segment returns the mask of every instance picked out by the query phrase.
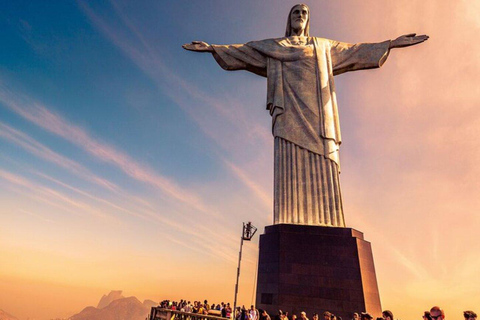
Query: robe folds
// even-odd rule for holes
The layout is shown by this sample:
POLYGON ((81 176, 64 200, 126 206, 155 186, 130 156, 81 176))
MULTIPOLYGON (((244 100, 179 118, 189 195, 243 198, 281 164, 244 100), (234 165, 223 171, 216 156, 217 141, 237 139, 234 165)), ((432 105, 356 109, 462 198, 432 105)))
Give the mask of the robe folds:
POLYGON ((345 227, 338 174, 340 169, 339 150, 341 139, 338 111, 335 92, 334 76, 345 72, 380 67, 388 57, 390 42, 350 44, 322 38, 293 36, 282 38, 254 41, 244 44, 222 45, 212 45, 214 58, 224 70, 246 70, 267 78, 267 109, 272 117, 272 132, 275 138, 274 223, 283 223, 334 226, 345 227))

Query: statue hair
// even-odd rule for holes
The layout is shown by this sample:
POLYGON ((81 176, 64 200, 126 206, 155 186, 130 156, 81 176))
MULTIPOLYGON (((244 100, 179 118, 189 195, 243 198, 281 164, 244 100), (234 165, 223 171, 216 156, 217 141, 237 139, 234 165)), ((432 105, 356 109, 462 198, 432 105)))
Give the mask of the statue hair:
POLYGON ((297 4, 292 7, 288 15, 286 28, 285 37, 289 37, 292 36, 291 21, 291 15, 293 11, 293 9, 297 6, 303 6, 307 8, 308 13, 308 17, 305 28, 304 33, 304 34, 307 38, 309 36, 310 18, 310 11, 309 7, 305 4, 301 3, 302 4, 297 4))

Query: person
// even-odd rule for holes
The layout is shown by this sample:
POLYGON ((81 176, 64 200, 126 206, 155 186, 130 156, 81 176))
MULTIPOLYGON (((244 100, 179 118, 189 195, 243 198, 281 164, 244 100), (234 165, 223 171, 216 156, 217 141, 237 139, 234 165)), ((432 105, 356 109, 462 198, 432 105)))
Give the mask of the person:
POLYGON ((261 315, 261 320, 271 320, 271 319, 266 310, 262 310, 261 315))
POLYGON ((332 314, 328 311, 325 311, 323 314, 324 320, 331 320, 331 318, 332 314))
POLYGON ((465 320, 476 320, 477 318, 477 314, 474 312, 470 310, 466 311, 464 311, 463 315, 465 320))
POLYGON ((306 312, 302 311, 300 315, 301 315, 301 320, 309 320, 306 315, 306 312))
POLYGON ((247 310, 244 305, 242 305, 241 314, 240 320, 248 320, 247 310))
POLYGON ((213 45, 200 41, 182 45, 184 49, 197 52, 210 52, 221 67, 226 70, 245 70, 267 78, 267 109, 272 117, 272 132, 274 136, 274 223, 314 225, 345 227, 345 222, 339 180, 340 165, 339 156, 339 149, 341 138, 334 81, 333 77, 346 72, 381 67, 386 60, 391 49, 410 46, 426 41, 429 36, 410 34, 378 43, 351 44, 309 36, 310 20, 310 11, 307 5, 299 4, 292 7, 288 16, 285 37, 231 45, 213 45))
POLYGON ((372 320, 373 318, 373 316, 368 313, 364 312, 362 312, 360 318, 361 316, 361 320, 372 320))
POLYGON ((227 310, 226 306, 222 301, 221 306, 222 306, 221 311, 221 317, 226 318, 227 316, 227 310))
POLYGON ((383 320, 394 320, 394 318, 393 313, 389 310, 384 310, 382 313, 383 320))
POLYGON ((444 310, 437 306, 435 306, 430 309, 430 316, 432 320, 443 320, 445 319, 445 315, 444 310))
POLYGON ((234 311, 234 318, 237 320, 244 320, 243 318, 244 314, 243 313, 242 315, 243 311, 240 306, 237 306, 235 310, 234 311))
POLYGON ((355 312, 354 314, 353 312, 353 316, 352 320, 359 320, 359 314, 355 312))
POLYGON ((232 309, 230 303, 227 303, 226 310, 226 317, 229 318, 231 317, 232 309))
POLYGON ((428 311, 424 311, 423 317, 422 315, 423 320, 432 320, 430 314, 430 312, 428 311))
POLYGON ((312 320, 319 320, 318 315, 317 313, 313 313, 312 318, 312 320))
POLYGON ((192 306, 190 301, 188 301, 185 306, 185 312, 190 313, 192 312, 192 306))
POLYGON ((248 319, 251 320, 258 320, 258 316, 259 316, 258 312, 252 304, 251 307, 249 310, 248 315, 248 319))
POLYGON ((200 314, 204 314, 205 312, 204 306, 203 304, 199 302, 198 304, 198 308, 197 313, 200 314))

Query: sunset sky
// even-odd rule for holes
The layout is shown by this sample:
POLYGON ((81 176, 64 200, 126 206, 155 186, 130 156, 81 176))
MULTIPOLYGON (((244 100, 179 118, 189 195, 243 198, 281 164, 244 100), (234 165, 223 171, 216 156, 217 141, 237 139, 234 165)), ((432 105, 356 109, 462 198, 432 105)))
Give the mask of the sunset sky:
MULTIPOLYGON (((252 221, 260 230, 273 222, 273 142, 270 117, 265 109, 266 79, 244 72, 223 71, 209 54, 187 52, 180 46, 195 39, 221 45, 283 36, 288 12, 295 1, 111 1, 2 1, 0 13, 0 308, 22 319, 46 319, 74 315, 90 304, 96 306, 101 296, 112 290, 123 290, 123 295, 155 300, 182 299, 232 302, 242 221, 252 221)), ((437 304, 445 308, 448 318, 460 319, 462 310, 480 310, 480 138, 480 1, 397 0, 327 1, 306 1, 311 9, 311 35, 348 42, 379 42, 412 32, 431 36, 426 43, 410 48, 393 50, 383 68, 350 73, 335 77, 343 140, 340 154, 342 166, 341 180, 347 226, 363 231, 373 248, 382 306, 401 319, 420 319, 422 312, 437 304)), ((240 304, 252 304, 258 252, 258 235, 245 245, 239 294, 240 304)))

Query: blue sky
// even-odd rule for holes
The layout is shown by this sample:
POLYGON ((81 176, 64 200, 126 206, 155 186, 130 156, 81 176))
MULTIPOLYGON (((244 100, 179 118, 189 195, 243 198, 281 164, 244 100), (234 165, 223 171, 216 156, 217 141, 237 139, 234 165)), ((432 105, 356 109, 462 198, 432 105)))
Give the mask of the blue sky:
MULTIPOLYGON (((0 204, 0 253, 9 262, 0 266, 0 283, 15 294, 3 295, 1 308, 24 319, 32 314, 19 303, 39 291, 50 293, 32 305, 44 318, 71 315, 114 288, 143 299, 185 298, 232 301, 241 222, 250 220, 261 229, 272 222, 273 152, 270 117, 265 109, 266 80, 246 72, 224 72, 209 55, 184 51, 180 46, 195 39, 217 44, 241 42, 283 36, 288 11, 294 3, 283 1, 55 2, 3 2, 0 13, 0 204)), ((393 52, 382 69, 346 74, 336 78, 343 139, 341 176, 347 225, 364 231, 373 246, 383 306, 406 318, 417 314, 433 304, 442 303, 457 312, 479 302, 474 275, 480 264, 475 236, 478 231, 479 144, 480 122, 478 78, 480 45, 473 41, 480 28, 479 7, 465 0, 441 5, 434 1, 388 1, 337 2, 321 1, 309 3, 312 13, 311 34, 348 42, 375 42, 412 32, 429 34, 432 38, 423 45, 393 52)), ((258 238, 246 246, 240 296, 242 303, 250 304, 255 273, 258 238)))

